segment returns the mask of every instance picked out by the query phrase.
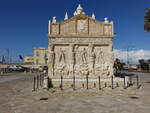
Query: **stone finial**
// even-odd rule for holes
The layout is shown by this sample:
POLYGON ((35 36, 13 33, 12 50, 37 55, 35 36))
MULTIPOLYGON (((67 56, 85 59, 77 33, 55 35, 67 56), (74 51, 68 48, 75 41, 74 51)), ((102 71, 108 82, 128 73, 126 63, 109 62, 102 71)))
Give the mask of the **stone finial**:
POLYGON ((54 15, 52 22, 52 23, 56 23, 56 17, 54 15))
POLYGON ((94 20, 95 18, 95 14, 93 12, 92 17, 94 20))
POLYGON ((66 12, 64 20, 67 20, 68 19, 68 15, 67 12, 66 12))
POLYGON ((78 10, 82 11, 83 9, 80 4, 79 4, 77 8, 77 10, 78 10))
POLYGON ((80 4, 79 4, 75 12, 74 11, 74 16, 78 15, 83 13, 83 9, 80 4))
POLYGON ((50 34, 51 28, 51 21, 49 19, 48 24, 48 34, 50 34))
POLYGON ((106 16, 104 19, 104 23, 109 23, 108 18, 106 16))
POLYGON ((76 10, 74 13, 74 16, 78 15, 77 14, 76 10))
POLYGON ((112 21, 109 23, 113 24, 115 22, 112 21))

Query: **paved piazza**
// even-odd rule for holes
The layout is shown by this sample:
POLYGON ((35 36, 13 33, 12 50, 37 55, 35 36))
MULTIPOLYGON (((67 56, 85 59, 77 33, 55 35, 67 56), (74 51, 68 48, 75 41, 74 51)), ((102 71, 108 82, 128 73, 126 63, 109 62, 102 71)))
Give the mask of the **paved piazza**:
POLYGON ((82 89, 78 89, 74 91, 71 88, 65 89, 62 91, 59 89, 50 89, 49 91, 43 90, 32 92, 32 79, 33 75, 17 74, 8 75, 10 76, 14 76, 14 79, 8 79, 7 81, 5 77, 10 78, 6 76, 1 77, 0 80, 4 82, 0 82, 0 113, 149 113, 150 111, 150 98, 149 100, 150 94, 150 74, 143 74, 139 75, 140 77, 140 83, 142 83, 142 87, 140 89, 136 89, 136 86, 131 87, 125 90, 121 87, 113 89, 109 88, 103 88, 103 90, 99 91, 100 90, 93 88, 88 89, 90 90, 82 89), (43 98, 46 100, 41 100, 39 99, 43 98))

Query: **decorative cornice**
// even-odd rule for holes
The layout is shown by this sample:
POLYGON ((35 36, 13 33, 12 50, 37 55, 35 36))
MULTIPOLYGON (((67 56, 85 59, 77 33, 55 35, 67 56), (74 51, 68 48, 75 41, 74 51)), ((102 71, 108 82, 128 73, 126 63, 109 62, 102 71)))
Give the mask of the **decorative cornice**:
MULTIPOLYGON (((55 25, 60 24, 64 24, 77 19, 87 19, 91 20, 96 23, 105 24, 104 22, 101 22, 95 19, 94 19, 91 17, 85 14, 81 14, 77 15, 69 19, 55 23, 52 23, 52 25, 53 25, 57 24, 55 25)), ((111 23, 106 23, 109 24, 111 23)))
POLYGON ((96 36, 92 35, 84 35, 86 34, 82 35, 76 35, 78 34, 74 35, 68 35, 70 36, 66 35, 49 35, 49 38, 114 38, 116 36, 114 35, 96 35, 98 36, 94 35, 96 36))

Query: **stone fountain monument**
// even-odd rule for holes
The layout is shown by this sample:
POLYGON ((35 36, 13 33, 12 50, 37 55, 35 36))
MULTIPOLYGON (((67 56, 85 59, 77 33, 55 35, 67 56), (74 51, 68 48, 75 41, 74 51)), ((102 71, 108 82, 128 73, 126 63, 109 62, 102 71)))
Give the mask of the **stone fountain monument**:
POLYGON ((79 5, 74 13, 72 18, 68 18, 68 14, 66 12, 65 16, 64 21, 58 22, 56 21, 56 17, 53 17, 52 21, 49 21, 48 32, 49 41, 48 52, 49 52, 48 75, 51 78, 60 78, 60 76, 63 76, 63 78, 71 78, 74 76, 77 78, 83 78, 88 75, 90 77, 95 77, 100 76, 105 78, 113 76, 113 62, 114 64, 113 55, 113 39, 114 35, 113 26, 114 28, 113 22, 108 20, 108 18, 104 18, 103 22, 97 21, 94 12, 91 17, 86 15, 81 6, 82 5, 79 5))

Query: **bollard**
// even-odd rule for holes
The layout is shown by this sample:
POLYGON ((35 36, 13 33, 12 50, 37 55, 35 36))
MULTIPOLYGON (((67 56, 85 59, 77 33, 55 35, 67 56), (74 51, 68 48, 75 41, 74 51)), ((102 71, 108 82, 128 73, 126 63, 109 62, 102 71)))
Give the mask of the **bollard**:
POLYGON ((137 82, 137 88, 139 88, 139 79, 138 75, 136 76, 137 82))
POLYGON ((124 78, 124 89, 126 89, 125 79, 125 75, 124 78))
POLYGON ((112 83, 111 87, 113 90, 113 76, 111 76, 111 85, 112 83))
POLYGON ((73 76, 73 90, 75 90, 75 76, 73 76))
POLYGON ((33 91, 35 91, 35 85, 36 79, 34 75, 33 80, 33 91))
POLYGON ((88 89, 88 75, 86 76, 87 84, 87 91, 88 89))
POLYGON ((63 90, 63 76, 61 76, 61 90, 63 90))
POLYGON ((101 90, 101 83, 100 76, 98 77, 99 81, 99 90, 101 90))

